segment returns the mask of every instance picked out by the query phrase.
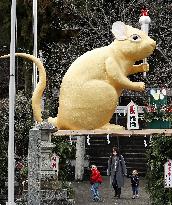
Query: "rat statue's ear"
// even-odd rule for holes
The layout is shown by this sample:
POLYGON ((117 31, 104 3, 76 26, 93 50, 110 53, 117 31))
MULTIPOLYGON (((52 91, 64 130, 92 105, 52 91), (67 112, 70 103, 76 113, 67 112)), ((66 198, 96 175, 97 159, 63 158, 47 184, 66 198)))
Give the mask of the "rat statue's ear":
POLYGON ((127 29, 126 25, 122 22, 120 21, 116 21, 118 22, 113 23, 112 28, 112 32, 117 40, 123 40, 127 39, 127 29))

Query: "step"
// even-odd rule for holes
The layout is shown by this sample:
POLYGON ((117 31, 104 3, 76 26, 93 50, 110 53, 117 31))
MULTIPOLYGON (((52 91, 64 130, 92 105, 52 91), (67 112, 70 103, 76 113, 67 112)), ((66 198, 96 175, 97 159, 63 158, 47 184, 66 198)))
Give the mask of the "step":
MULTIPOLYGON (((119 148, 121 149, 125 149, 123 148, 127 149, 136 147, 137 148, 147 149, 145 146, 144 141, 140 142, 142 143, 131 143, 133 144, 127 143, 127 142, 123 144, 121 143, 119 144, 119 148)), ((98 143, 100 142, 92 143, 90 141, 90 145, 86 144, 85 146, 87 149, 98 146, 103 147, 105 146, 108 147, 111 151, 113 146, 117 146, 117 144, 113 144, 113 143, 108 144, 106 140, 104 143, 98 143)))
MULTIPOLYGON (((141 167, 146 166, 146 162, 144 161, 128 161, 128 160, 124 163, 126 163, 126 166, 135 167, 141 167)), ((96 166, 101 166, 99 165, 107 167, 108 166, 108 162, 106 161, 100 161, 96 159, 97 160, 93 159, 91 160, 90 161, 90 165, 93 164, 98 165, 96 166)))
POLYGON ((138 173, 143 172, 141 173, 145 172, 146 174, 147 168, 145 167, 138 167, 140 168, 134 167, 127 167, 127 173, 130 174, 131 174, 134 169, 137 169, 138 173))
MULTIPOLYGON (((127 152, 127 151, 129 152, 133 150, 144 152, 146 153, 146 149, 147 150, 144 146, 143 144, 143 146, 139 145, 133 145, 131 146, 121 146, 120 148, 120 152, 123 153, 127 152)), ((90 149, 92 151, 100 150, 106 152, 111 153, 112 147, 109 147, 111 146, 104 144, 106 145, 95 144, 97 145, 91 145, 88 147, 86 147, 86 149, 89 153, 90 149)))
MULTIPOLYGON (((105 153, 109 155, 111 154, 111 149, 107 148, 109 147, 103 146, 101 146, 97 147, 93 146, 89 148, 86 148, 86 153, 89 153, 94 155, 94 153, 100 153, 101 156, 103 152, 103 156, 105 153)), ((122 154, 135 152, 136 153, 145 153, 146 155, 147 150, 143 148, 137 147, 135 149, 133 148, 134 149, 130 148, 126 149, 127 148, 123 149, 120 149, 120 153, 122 154)))
POLYGON ((146 165, 143 163, 144 164, 132 163, 126 163, 126 167, 133 169, 146 169, 146 165))
POLYGON ((107 144, 99 145, 101 144, 94 144, 93 146, 93 144, 89 146, 86 146, 86 150, 92 150, 97 149, 97 148, 102 150, 106 150, 110 152, 111 152, 112 148, 113 147, 111 147, 107 144))
POLYGON ((128 163, 133 163, 131 162, 140 163, 147 163, 147 159, 145 158, 131 158, 127 157, 129 158, 125 158, 125 162, 128 163))
POLYGON ((146 158, 146 153, 140 153, 132 152, 130 153, 124 153, 123 156, 124 158, 128 158, 127 157, 135 159, 136 158, 146 158))
POLYGON ((123 150, 122 148, 121 152, 124 153, 133 153, 133 152, 137 153, 141 153, 146 154, 146 150, 144 149, 127 149, 123 150))
POLYGON ((148 150, 147 149, 144 144, 144 143, 140 144, 126 144, 122 146, 119 147, 122 149, 134 149, 136 147, 138 150, 139 148, 142 149, 148 150))
POLYGON ((90 157, 90 164, 96 164, 98 168, 102 173, 103 175, 107 175, 107 169, 109 156, 111 155, 112 147, 115 146, 119 145, 120 151, 120 152, 124 157, 126 164, 128 172, 132 172, 133 169, 138 169, 139 173, 144 176, 146 172, 147 167, 146 165, 147 161, 146 156, 147 149, 144 144, 145 139, 148 145, 149 139, 148 137, 140 136, 137 137, 133 136, 127 137, 129 136, 119 136, 121 137, 113 136, 109 135, 110 143, 109 145, 107 142, 107 137, 106 135, 102 136, 96 136, 90 137, 90 144, 89 146, 86 142, 86 152, 90 157))
POLYGON ((105 150, 100 150, 96 149, 98 150, 86 150, 86 155, 100 157, 104 157, 102 156, 109 158, 110 155, 112 155, 105 150))
MULTIPOLYGON (((141 162, 139 163, 145 163, 147 162, 147 158, 143 155, 141 153, 137 153, 133 155, 128 155, 124 156, 124 158, 125 162, 130 163, 128 162, 133 162, 137 163, 141 162)), ((89 158, 90 162, 94 162, 92 161, 99 163, 109 162, 108 161, 109 157, 103 156, 99 156, 93 155, 95 156, 90 156, 89 158)))

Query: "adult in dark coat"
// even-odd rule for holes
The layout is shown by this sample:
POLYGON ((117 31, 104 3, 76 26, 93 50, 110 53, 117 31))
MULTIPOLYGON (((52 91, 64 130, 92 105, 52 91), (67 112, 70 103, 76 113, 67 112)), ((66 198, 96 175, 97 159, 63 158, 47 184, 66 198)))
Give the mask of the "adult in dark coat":
POLYGON ((108 175, 111 177, 112 185, 115 191, 115 197, 116 197, 120 198, 121 192, 121 187, 125 186, 124 185, 124 176, 128 175, 127 174, 127 171, 124 159, 122 155, 120 155, 119 150, 117 147, 113 147, 112 149, 112 153, 110 157, 109 156, 108 165, 108 175))

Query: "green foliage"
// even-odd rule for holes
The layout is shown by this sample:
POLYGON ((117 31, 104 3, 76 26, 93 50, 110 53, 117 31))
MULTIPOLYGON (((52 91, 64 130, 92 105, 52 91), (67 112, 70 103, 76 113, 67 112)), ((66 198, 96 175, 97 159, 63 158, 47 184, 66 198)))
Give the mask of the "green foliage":
POLYGON ((0 20, 1 18, 0 25, 1 30, 0 37, 0 45, 3 46, 5 45, 6 47, 10 42, 10 24, 11 26, 10 17, 11 3, 10 1, 2 0, 0 2, 0 20))
MULTIPOLYGON (((17 0, 16 2, 16 6, 17 28, 17 49, 19 48, 25 50, 23 51, 28 51, 32 52, 33 48, 33 41, 32 22, 33 24, 32 15, 32 11, 33 1, 28 0, 22 1, 24 0, 17 0)), ((61 6, 56 3, 56 1, 47 0, 43 1, 42 0, 38 0, 38 30, 37 28, 38 34, 38 47, 42 45, 49 37, 48 35, 51 35, 51 24, 53 23, 54 19, 60 12, 61 6)), ((10 40, 11 14, 11 6, 12 2, 4 0, 1 0, 0 5, 0 18, 1 20, 0 25, 1 29, 0 38, 0 45, 3 46, 7 46, 10 44, 10 40)))
POLYGON ((74 177, 74 166, 73 168, 70 164, 70 160, 75 158, 76 149, 75 144, 70 145, 69 138, 64 136, 60 137, 59 136, 57 137, 52 138, 52 141, 56 146, 53 151, 60 157, 59 164, 59 179, 63 181, 67 181, 73 179, 74 177))
MULTIPOLYGON (((24 92, 20 91, 19 91, 16 96, 15 113, 15 125, 14 130, 15 128, 15 150, 17 155, 22 157, 27 156, 28 146, 28 142, 29 130, 33 124, 32 119, 32 115, 31 104, 30 99, 29 99, 24 96, 24 92)), ((7 156, 9 133, 9 112, 8 99, 2 99, 0 102, 0 125, 1 129, 0 134, 0 142, 1 140, 0 147, 0 178, 0 182, 3 187, 4 185, 4 181, 7 176, 7 171, 8 165, 7 160, 7 156)))
POLYGON ((20 176, 21 174, 22 181, 24 181, 28 179, 28 163, 29 162, 25 161, 24 165, 20 171, 20 176))
POLYGON ((8 130, 7 132, 8 126, 8 101, 7 99, 3 99, 0 103, 0 128, 1 126, 0 133, 0 142, 1 140, 0 147, 0 187, 3 187, 4 185, 5 179, 7 176, 7 168, 8 164, 7 157, 7 152, 8 134, 8 130))
POLYGON ((172 116, 171 112, 168 112, 166 107, 164 106, 154 109, 156 108, 154 108, 152 112, 151 107, 150 105, 149 107, 145 107, 144 110, 144 117, 146 122, 151 122, 153 120, 157 120, 168 121, 170 120, 172 116))
POLYGON ((66 181, 62 183, 62 187, 63 189, 67 189, 68 197, 68 198, 72 199, 71 198, 73 199, 75 195, 75 191, 74 190, 71 186, 71 182, 66 182, 66 181))
POLYGON ((151 197, 152 205, 170 205, 172 202, 172 190, 170 189, 165 189, 164 186, 164 163, 168 161, 166 160, 172 158, 172 137, 167 137, 163 135, 159 135, 159 136, 154 135, 151 140, 150 143, 149 149, 147 153, 148 163, 148 170, 147 175, 148 183, 147 188, 151 197))
POLYGON ((150 91, 150 95, 147 100, 146 104, 147 104, 144 109, 144 116, 145 120, 147 123, 147 127, 154 128, 170 128, 170 121, 172 116, 171 111, 171 106, 168 105, 168 97, 166 94, 166 90, 164 89, 151 89, 150 91), (149 100, 149 104, 148 102, 149 100))
POLYGON ((32 124, 33 126, 33 121, 31 103, 31 99, 28 99, 25 95, 23 91, 19 91, 16 97, 15 116, 15 134, 16 150, 16 154, 20 156, 27 156, 28 146, 29 129, 31 129, 32 124))

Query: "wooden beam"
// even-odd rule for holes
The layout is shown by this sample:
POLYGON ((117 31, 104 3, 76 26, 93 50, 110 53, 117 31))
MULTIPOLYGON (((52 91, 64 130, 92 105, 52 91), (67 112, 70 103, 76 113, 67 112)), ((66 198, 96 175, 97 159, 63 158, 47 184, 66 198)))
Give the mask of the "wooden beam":
POLYGON ((134 136, 152 135, 157 134, 164 134, 166 136, 172 136, 172 129, 151 129, 133 130, 128 130, 118 131, 102 130, 98 129, 96 130, 59 130, 53 133, 54 136, 69 136, 88 135, 105 135, 109 134, 115 136, 134 136))

